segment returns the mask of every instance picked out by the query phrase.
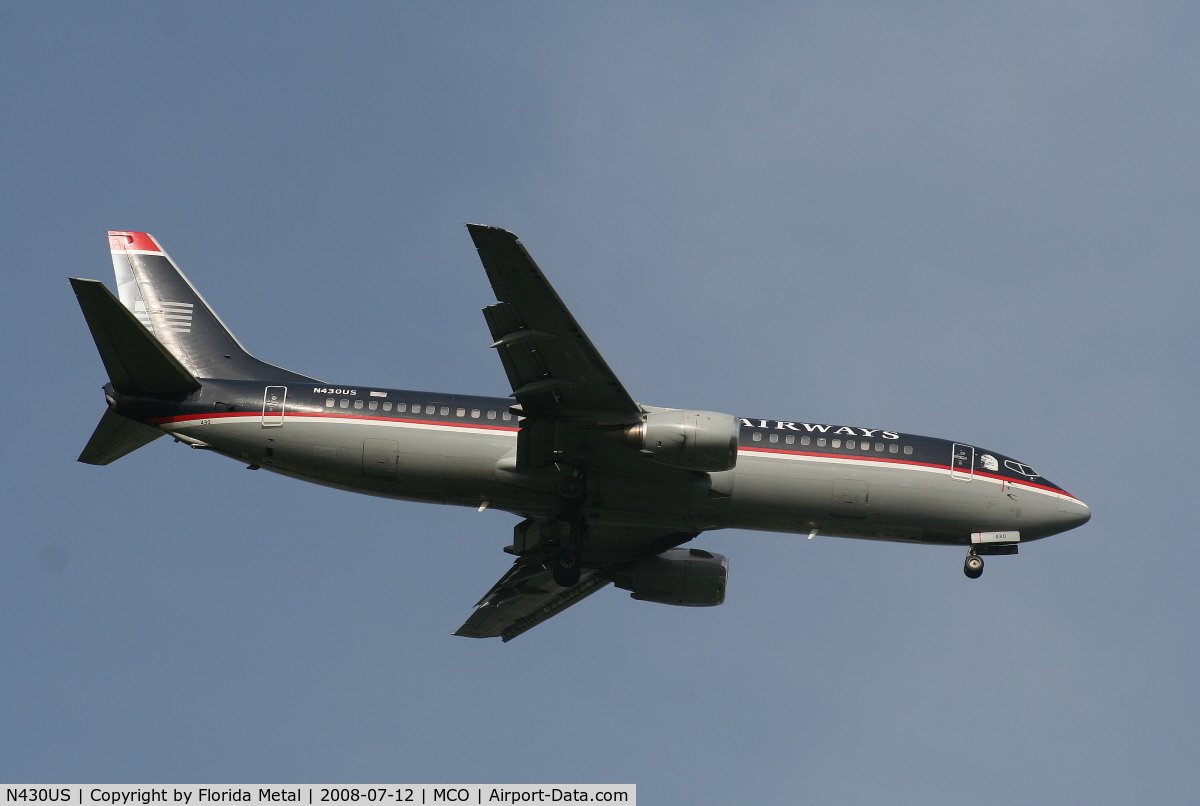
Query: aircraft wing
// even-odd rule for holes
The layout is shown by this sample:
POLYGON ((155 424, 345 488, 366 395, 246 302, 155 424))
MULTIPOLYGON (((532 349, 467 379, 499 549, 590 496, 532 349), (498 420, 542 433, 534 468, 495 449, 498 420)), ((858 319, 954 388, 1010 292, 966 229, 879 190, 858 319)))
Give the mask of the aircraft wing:
POLYGON ((560 587, 554 582, 552 572, 544 562, 520 558, 477 604, 474 612, 454 635, 477 638, 500 637, 506 642, 557 614, 608 584, 608 580, 600 577, 596 571, 585 571, 577 584, 569 588, 560 587))
POLYGON ((477 225, 467 226, 499 302, 484 309, 493 340, 513 389, 512 393, 527 416, 594 424, 629 424, 638 422, 641 411, 571 314, 516 236, 504 229, 477 225))
MULTIPOLYGON (((500 228, 469 224, 468 228, 498 301, 483 311, 519 408, 520 420, 515 461, 517 472, 557 467, 562 474, 562 459, 584 455, 592 477, 603 473, 649 477, 642 488, 649 491, 655 480, 674 473, 691 479, 689 472, 653 464, 602 434, 641 422, 643 410, 630 396, 515 235, 500 228)), ((506 642, 566 609, 609 583, 612 568, 641 556, 658 553, 692 539, 696 533, 669 533, 659 528, 615 527, 591 522, 585 544, 583 569, 579 582, 567 588, 557 584, 549 564, 556 541, 539 548, 522 548, 522 555, 476 606, 476 610, 455 634, 470 637, 500 637, 506 642)))
POLYGON ((520 557, 476 605, 475 611, 454 635, 478 638, 499 637, 506 642, 554 616, 608 584, 611 580, 605 570, 647 554, 656 554, 691 540, 696 532, 670 532, 662 529, 597 525, 591 528, 592 537, 605 547, 602 553, 593 554, 599 567, 585 568, 578 583, 568 589, 556 584, 546 555, 535 553, 520 557))

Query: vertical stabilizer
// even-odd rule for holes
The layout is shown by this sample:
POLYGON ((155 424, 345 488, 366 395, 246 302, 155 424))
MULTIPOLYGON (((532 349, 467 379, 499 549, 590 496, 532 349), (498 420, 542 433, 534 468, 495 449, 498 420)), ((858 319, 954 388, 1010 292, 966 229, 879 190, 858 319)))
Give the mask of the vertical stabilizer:
POLYGON ((108 235, 120 300, 180 362, 194 377, 221 378, 239 380, 314 380, 258 360, 246 351, 152 236, 147 233, 111 230, 108 235))

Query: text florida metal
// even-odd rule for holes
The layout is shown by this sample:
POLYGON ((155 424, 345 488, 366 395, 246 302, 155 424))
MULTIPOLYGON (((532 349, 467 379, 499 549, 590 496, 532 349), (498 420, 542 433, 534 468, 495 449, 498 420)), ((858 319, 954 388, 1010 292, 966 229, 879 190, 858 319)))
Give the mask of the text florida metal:
POLYGON ((302 480, 376 496, 502 510, 521 516, 506 551, 517 558, 455 634, 509 640, 611 583, 646 601, 689 606, 720 605, 726 592, 727 558, 689 545, 704 530, 736 528, 968 547, 964 573, 974 579, 983 573, 983 555, 1017 554, 1019 544, 1072 529, 1089 520, 1088 506, 1019 461, 969 444, 865 427, 737 417, 715 412, 655 407, 634 402, 516 237, 501 228, 467 225, 498 301, 483 310, 496 351, 513 388, 509 398, 434 393, 319 381, 257 360, 242 347, 151 235, 137 232, 109 232, 118 295, 95 280, 70 280, 111 381, 104 388, 109 407, 78 460, 105 465, 167 433, 187 445, 302 480))

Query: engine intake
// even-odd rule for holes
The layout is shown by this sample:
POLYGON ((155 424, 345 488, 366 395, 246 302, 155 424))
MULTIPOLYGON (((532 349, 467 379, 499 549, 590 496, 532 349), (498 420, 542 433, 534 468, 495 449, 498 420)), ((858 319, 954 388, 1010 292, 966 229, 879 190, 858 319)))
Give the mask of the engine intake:
POLYGON ((736 465, 738 446, 738 423, 734 416, 715 412, 672 409, 647 413, 642 422, 619 432, 626 442, 637 448, 653 462, 690 470, 712 472, 732 469, 736 465))
POLYGON ((613 580, 616 587, 631 591, 631 598, 672 605, 697 607, 719 605, 724 601, 728 563, 724 556, 694 548, 674 548, 654 557, 645 557, 616 569, 613 580))

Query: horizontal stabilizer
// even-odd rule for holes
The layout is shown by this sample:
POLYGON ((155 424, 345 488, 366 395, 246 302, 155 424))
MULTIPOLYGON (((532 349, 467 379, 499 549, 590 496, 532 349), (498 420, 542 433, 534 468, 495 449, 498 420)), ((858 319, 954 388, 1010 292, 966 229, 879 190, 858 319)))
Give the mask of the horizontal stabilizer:
POLYGON ((163 435, 163 432, 118 414, 110 409, 105 413, 79 457, 79 462, 95 465, 106 465, 145 445, 163 435))
POLYGON ((110 379, 115 389, 127 392, 155 394, 188 393, 200 387, 196 379, 164 345, 99 281, 71 278, 70 281, 110 379))

